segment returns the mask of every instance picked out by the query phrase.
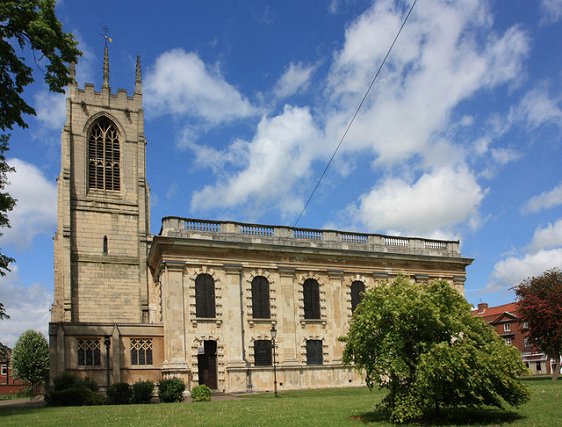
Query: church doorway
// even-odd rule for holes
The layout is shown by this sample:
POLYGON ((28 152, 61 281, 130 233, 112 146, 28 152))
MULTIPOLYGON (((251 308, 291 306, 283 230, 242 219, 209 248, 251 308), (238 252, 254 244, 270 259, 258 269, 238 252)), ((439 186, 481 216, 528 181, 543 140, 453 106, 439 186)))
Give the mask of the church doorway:
POLYGON ((203 353, 198 355, 198 367, 199 385, 203 384, 214 390, 218 388, 217 377, 217 342, 213 340, 206 340, 204 343, 203 353))

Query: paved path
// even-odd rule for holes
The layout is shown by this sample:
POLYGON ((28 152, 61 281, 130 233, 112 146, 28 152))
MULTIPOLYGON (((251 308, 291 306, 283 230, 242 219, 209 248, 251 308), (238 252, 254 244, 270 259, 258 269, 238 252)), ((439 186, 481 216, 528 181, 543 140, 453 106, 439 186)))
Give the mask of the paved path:
POLYGON ((45 402, 42 396, 37 396, 31 400, 28 398, 11 399, 5 400, 0 400, 0 407, 11 407, 15 408, 20 407, 41 407, 45 406, 45 402))

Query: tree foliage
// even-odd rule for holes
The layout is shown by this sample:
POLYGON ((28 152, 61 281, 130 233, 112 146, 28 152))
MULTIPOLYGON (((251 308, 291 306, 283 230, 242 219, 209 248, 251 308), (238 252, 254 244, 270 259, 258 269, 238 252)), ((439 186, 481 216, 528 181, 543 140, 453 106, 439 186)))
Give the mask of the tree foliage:
MULTIPOLYGON (((0 301, 0 320, 7 319, 11 318, 10 317, 6 312, 3 304, 0 301)), ((4 345, 4 344, 0 342, 0 357, 3 358, 7 355, 8 351, 8 347, 4 345)))
POLYGON ((463 297, 444 281, 435 281, 427 285, 411 284, 408 278, 400 276, 392 283, 385 283, 366 292, 354 313, 350 329, 345 341, 344 362, 350 364, 365 374, 367 384, 370 388, 376 385, 389 391, 380 407, 393 422, 404 422, 421 418, 431 410, 438 410, 442 407, 493 405, 501 408, 504 403, 516 406, 526 402, 529 397, 528 389, 515 378, 527 371, 516 349, 505 344, 492 328, 479 319, 471 316, 470 307, 463 297))
POLYGON ((34 110, 21 96, 25 87, 33 82, 33 69, 25 63, 19 51, 27 48, 31 50, 38 65, 43 67, 44 79, 51 91, 64 92, 64 88, 71 80, 68 65, 76 62, 80 52, 77 48, 77 43, 72 34, 64 32, 55 14, 55 0, 4 0, 0 5, 0 130, 12 129, 14 124, 24 128, 28 126, 21 115, 26 114, 35 114, 34 110))
MULTIPOLYGON (((35 110, 21 97, 25 88, 34 81, 33 68, 25 63, 24 51, 30 51, 37 66, 41 71, 50 90, 57 92, 64 92, 64 88, 71 80, 69 65, 76 62, 81 53, 77 48, 77 43, 72 34, 64 32, 55 14, 55 0, 2 0, 0 4, 0 133, 0 176, 0 228, 9 226, 7 214, 15 206, 15 201, 5 190, 7 183, 6 174, 13 170, 7 165, 4 154, 8 148, 9 135, 4 133, 15 125, 23 128, 28 127, 23 115, 35 115, 35 110)), ((0 275, 4 275, 13 259, 0 253, 0 275)))
POLYGON ((49 353, 48 344, 44 336, 39 332, 32 330, 26 330, 19 338, 12 352, 12 363, 15 377, 23 380, 31 386, 43 383, 45 381, 49 366, 49 353))
POLYGON ((552 377, 554 381, 558 378, 560 370, 560 358, 562 354, 562 272, 558 269, 551 269, 539 276, 528 278, 514 289, 518 300, 518 312, 522 321, 528 323, 528 337, 532 343, 539 347, 543 352, 556 361, 552 377))

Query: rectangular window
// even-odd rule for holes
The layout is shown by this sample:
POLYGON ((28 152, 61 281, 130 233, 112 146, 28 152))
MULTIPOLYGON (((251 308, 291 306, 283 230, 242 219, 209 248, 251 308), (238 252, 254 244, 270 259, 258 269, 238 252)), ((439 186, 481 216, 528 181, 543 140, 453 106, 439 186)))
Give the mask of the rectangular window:
POLYGON ((511 331, 511 324, 509 323, 504 323, 504 331, 511 331))
POLYGON ((254 343, 254 352, 255 366, 272 366, 272 344, 270 340, 255 340, 254 343))
POLYGON ((506 337, 505 339, 504 337, 505 344, 508 345, 512 345, 512 337, 506 337))
POLYGON ((323 349, 321 340, 307 340, 306 345, 307 365, 323 365, 323 349))
POLYGON ((525 321, 524 323, 523 321, 522 328, 524 329, 528 329, 529 327, 529 325, 527 321, 525 321))
POLYGON ((536 362, 536 370, 537 372, 542 371, 542 369, 541 362, 536 362))
POLYGON ((96 367, 101 366, 101 342, 100 338, 83 338, 78 340, 78 366, 85 367, 96 367))
POLYGON ((153 365, 152 348, 152 338, 131 338, 130 344, 131 346, 131 365, 153 365))
POLYGON ((2 364, 1 367, 1 375, 3 376, 7 376, 7 364, 2 364))
POLYGON ((528 337, 525 337, 524 340, 524 347, 526 348, 530 347, 530 342, 528 337))

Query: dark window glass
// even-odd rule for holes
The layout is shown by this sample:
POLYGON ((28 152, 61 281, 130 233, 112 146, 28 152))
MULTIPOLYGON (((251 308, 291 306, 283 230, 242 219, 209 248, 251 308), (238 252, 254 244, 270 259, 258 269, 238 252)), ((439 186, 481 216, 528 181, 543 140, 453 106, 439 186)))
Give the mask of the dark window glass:
POLYGON ((88 145, 88 188, 120 191, 120 150, 119 137, 115 125, 106 117, 102 117, 93 124, 89 134, 88 145))
POLYGON ((307 360, 307 365, 323 365, 323 349, 321 340, 307 340, 306 344, 307 360))
POLYGON ((361 301, 362 297, 362 295, 365 291, 365 286, 363 282, 361 281, 353 281, 351 285, 351 300, 352 312, 354 311, 357 306, 361 301))
POLYGON ((131 365, 152 365, 152 338, 131 338, 130 344, 131 346, 131 365))
POLYGON ((305 319, 320 319, 320 305, 319 290, 319 286, 318 282, 314 279, 308 279, 303 283, 304 309, 304 315, 305 319))
POLYGON ((258 276, 253 279, 252 284, 252 318, 262 318, 266 319, 270 318, 269 284, 268 280, 262 276, 258 276))
POLYGON ((215 304, 215 288, 214 279, 208 274, 200 274, 195 281, 196 307, 196 317, 205 318, 212 318, 216 317, 215 304))
POLYGON ((77 351, 78 359, 78 366, 90 367, 95 366, 101 366, 100 351, 100 346, 101 346, 99 338, 85 338, 78 340, 78 347, 77 351))
POLYGON ((254 343, 254 352, 255 366, 272 366, 272 346, 271 341, 267 340, 255 340, 254 343))

